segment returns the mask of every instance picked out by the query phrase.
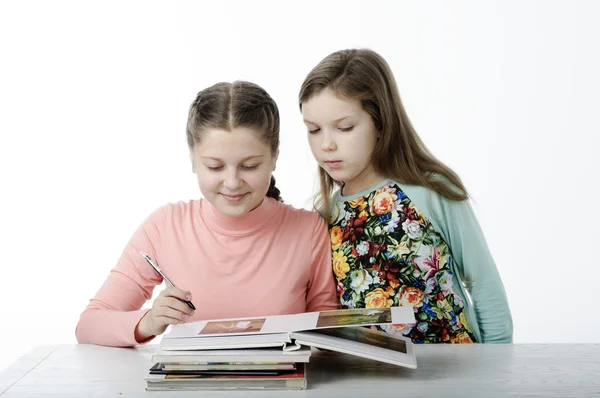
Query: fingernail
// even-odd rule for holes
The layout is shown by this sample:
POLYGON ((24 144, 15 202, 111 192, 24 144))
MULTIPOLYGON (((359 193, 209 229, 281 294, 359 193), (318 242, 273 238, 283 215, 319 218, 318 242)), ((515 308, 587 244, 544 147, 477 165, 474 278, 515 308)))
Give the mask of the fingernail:
POLYGON ((188 315, 183 315, 182 319, 185 320, 187 320, 189 318, 188 315))
POLYGON ((186 300, 190 301, 192 297, 191 298, 191 294, 187 294, 186 296, 186 300))

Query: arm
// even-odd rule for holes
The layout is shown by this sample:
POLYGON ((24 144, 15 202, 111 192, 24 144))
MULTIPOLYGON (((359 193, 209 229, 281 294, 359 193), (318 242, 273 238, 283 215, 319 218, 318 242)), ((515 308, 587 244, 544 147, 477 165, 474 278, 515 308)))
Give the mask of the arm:
POLYGON ((151 257, 156 258, 156 246, 159 242, 159 227, 164 219, 163 209, 158 209, 138 228, 124 250, 116 266, 111 271, 104 283, 83 312, 77 325, 75 334, 79 343, 87 343, 110 346, 131 346, 152 340, 153 336, 142 342, 136 340, 134 334, 137 325, 148 310, 140 310, 143 304, 152 297, 153 288, 162 282, 161 278, 145 261, 139 254, 139 250, 145 250, 151 257))
POLYGON ((495 263, 490 252, 483 233, 474 213, 468 201, 457 202, 446 199, 432 192, 432 207, 442 234, 450 248, 458 270, 461 274, 473 299, 474 308, 481 334, 483 343, 512 343, 513 327, 511 315, 504 287, 495 263))
POLYGON ((332 259, 331 246, 328 229, 324 219, 315 214, 315 221, 311 235, 312 239, 311 268, 307 294, 307 312, 338 309, 340 305, 337 297, 332 265, 332 259))

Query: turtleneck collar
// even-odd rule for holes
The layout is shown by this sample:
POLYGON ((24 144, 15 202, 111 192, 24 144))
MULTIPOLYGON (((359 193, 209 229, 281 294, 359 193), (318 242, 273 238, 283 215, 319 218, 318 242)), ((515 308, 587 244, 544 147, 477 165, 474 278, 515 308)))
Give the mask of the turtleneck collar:
POLYGON ((246 214, 239 216, 234 216, 228 215, 222 212, 214 206, 207 200, 202 200, 201 214, 208 226, 218 232, 230 235, 245 235, 250 234, 264 226, 277 213, 278 207, 278 203, 274 198, 266 197, 259 206, 246 214))

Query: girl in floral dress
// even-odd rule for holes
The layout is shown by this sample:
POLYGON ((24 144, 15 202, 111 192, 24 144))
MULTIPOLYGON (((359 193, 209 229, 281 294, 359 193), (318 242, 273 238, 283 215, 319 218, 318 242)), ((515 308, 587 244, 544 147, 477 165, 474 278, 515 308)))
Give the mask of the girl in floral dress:
POLYGON ((388 64, 380 55, 370 50, 354 49, 335 52, 323 59, 307 76, 300 90, 299 100, 312 152, 319 165, 321 191, 315 205, 328 221, 333 253, 333 267, 337 282, 339 300, 344 308, 372 308, 403 305, 414 307, 416 324, 383 325, 380 330, 409 337, 416 343, 512 343, 513 325, 504 287, 477 220, 469 204, 467 191, 458 176, 430 153, 413 128, 402 105, 395 80, 388 64))

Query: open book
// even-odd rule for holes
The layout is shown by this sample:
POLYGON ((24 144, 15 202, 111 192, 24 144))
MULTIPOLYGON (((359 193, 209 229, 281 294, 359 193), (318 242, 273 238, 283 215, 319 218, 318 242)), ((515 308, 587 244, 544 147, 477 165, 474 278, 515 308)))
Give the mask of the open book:
POLYGON ((174 325, 161 341, 161 350, 176 354, 181 351, 192 350, 198 351, 205 350, 240 349, 274 347, 282 347, 284 351, 294 351, 306 346, 345 353, 405 367, 417 368, 411 340, 401 336, 395 336, 365 327, 370 325, 393 324, 410 324, 415 323, 414 311, 412 307, 401 307, 336 310, 285 315, 200 321, 183 324, 174 325))

